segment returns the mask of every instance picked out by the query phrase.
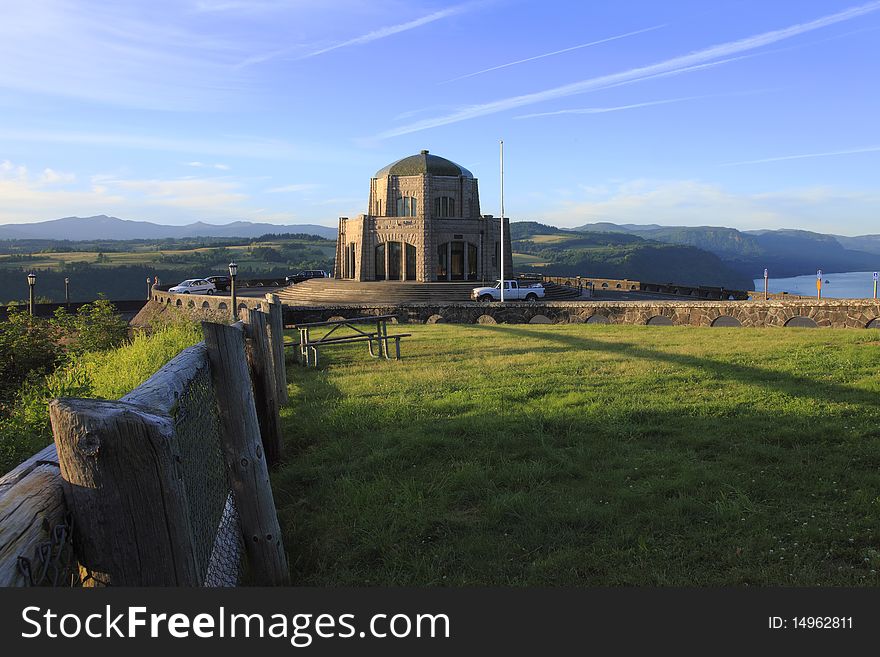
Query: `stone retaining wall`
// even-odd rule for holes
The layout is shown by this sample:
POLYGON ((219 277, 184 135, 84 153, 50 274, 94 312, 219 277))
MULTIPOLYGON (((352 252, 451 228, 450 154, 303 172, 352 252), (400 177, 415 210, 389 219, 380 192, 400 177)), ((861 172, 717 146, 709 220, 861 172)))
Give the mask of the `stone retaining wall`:
MULTIPOLYGON (((131 321, 131 325, 136 326, 148 327, 155 321, 170 313, 183 313, 196 319, 214 321, 224 321, 232 316, 230 307, 231 299, 227 296, 184 294, 175 294, 154 287, 151 299, 131 321)), ((263 297, 252 297, 238 297, 236 301, 239 311, 248 308, 259 308, 263 297)))
MULTIPOLYGON (((428 303, 298 306, 284 306, 285 325, 344 317, 387 314, 396 315, 400 323, 582 323, 651 325, 730 326, 758 327, 810 326, 840 328, 880 328, 880 301, 874 300, 829 300, 742 301, 566 301, 535 303, 512 302, 500 303, 465 302, 436 304, 428 303)), ((156 291, 151 300, 133 323, 151 314, 182 311, 197 317, 229 316, 229 298, 206 295, 185 295, 156 291)), ((242 297, 237 300, 239 309, 258 307, 262 299, 257 297, 242 297)))

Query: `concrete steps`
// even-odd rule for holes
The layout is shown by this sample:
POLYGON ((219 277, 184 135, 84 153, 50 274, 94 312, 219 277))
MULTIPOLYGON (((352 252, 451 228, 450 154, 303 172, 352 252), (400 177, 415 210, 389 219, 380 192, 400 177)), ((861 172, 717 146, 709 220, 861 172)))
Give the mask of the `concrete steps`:
MULTIPOLYGON (((362 282, 324 278, 326 279, 311 279, 298 284, 289 286, 278 292, 282 302, 288 305, 320 305, 354 303, 360 304, 435 303, 463 302, 470 301, 471 290, 481 284, 474 281, 425 283, 394 281, 362 282)), ((575 299, 579 297, 577 290, 549 283, 545 287, 545 299, 550 300, 575 299)))

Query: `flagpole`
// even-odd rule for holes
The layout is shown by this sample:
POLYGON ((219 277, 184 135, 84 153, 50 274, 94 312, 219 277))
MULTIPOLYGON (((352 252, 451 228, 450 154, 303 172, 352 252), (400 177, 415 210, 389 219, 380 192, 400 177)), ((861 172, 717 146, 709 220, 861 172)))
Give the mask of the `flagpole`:
POLYGON ((501 283, 500 288, 500 300, 504 303, 504 287, 505 283, 504 268, 504 180, 503 157, 503 140, 500 140, 500 183, 501 205, 501 230, 500 234, 501 238, 500 257, 501 255, 500 272, 501 283))

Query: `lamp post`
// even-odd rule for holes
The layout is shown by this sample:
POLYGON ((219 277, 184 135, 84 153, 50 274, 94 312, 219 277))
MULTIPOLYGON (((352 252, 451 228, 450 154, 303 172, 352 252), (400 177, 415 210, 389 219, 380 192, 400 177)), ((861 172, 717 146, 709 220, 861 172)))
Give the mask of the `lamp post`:
POLYGON ((146 298, 148 302, 151 298, 151 279, 148 275, 146 278, 146 298))
POLYGON ((69 307, 69 277, 65 277, 64 281, 65 285, 65 305, 69 307))
POLYGON ((29 287, 29 313, 32 317, 34 314, 34 288, 36 280, 36 276, 34 273, 30 273, 27 275, 27 279, 29 287))
POLYGON ((230 277, 231 310, 232 319, 237 320, 237 310, 236 287, 237 264, 233 260, 228 266, 230 277))

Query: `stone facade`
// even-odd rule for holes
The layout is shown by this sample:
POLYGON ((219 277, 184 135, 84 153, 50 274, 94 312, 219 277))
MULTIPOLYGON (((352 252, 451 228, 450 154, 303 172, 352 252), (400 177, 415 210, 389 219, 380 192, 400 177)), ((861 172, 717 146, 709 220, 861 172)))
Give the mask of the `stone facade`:
MULTIPOLYGON (((468 170, 448 160, 423 152, 383 167, 371 180, 367 213, 354 218, 340 218, 334 273, 335 278, 361 281, 408 280, 423 282, 446 280, 491 281, 500 277, 501 219, 480 213, 478 181, 468 170)), ((504 219, 505 277, 513 276, 512 256, 510 247, 509 222, 504 219)))

